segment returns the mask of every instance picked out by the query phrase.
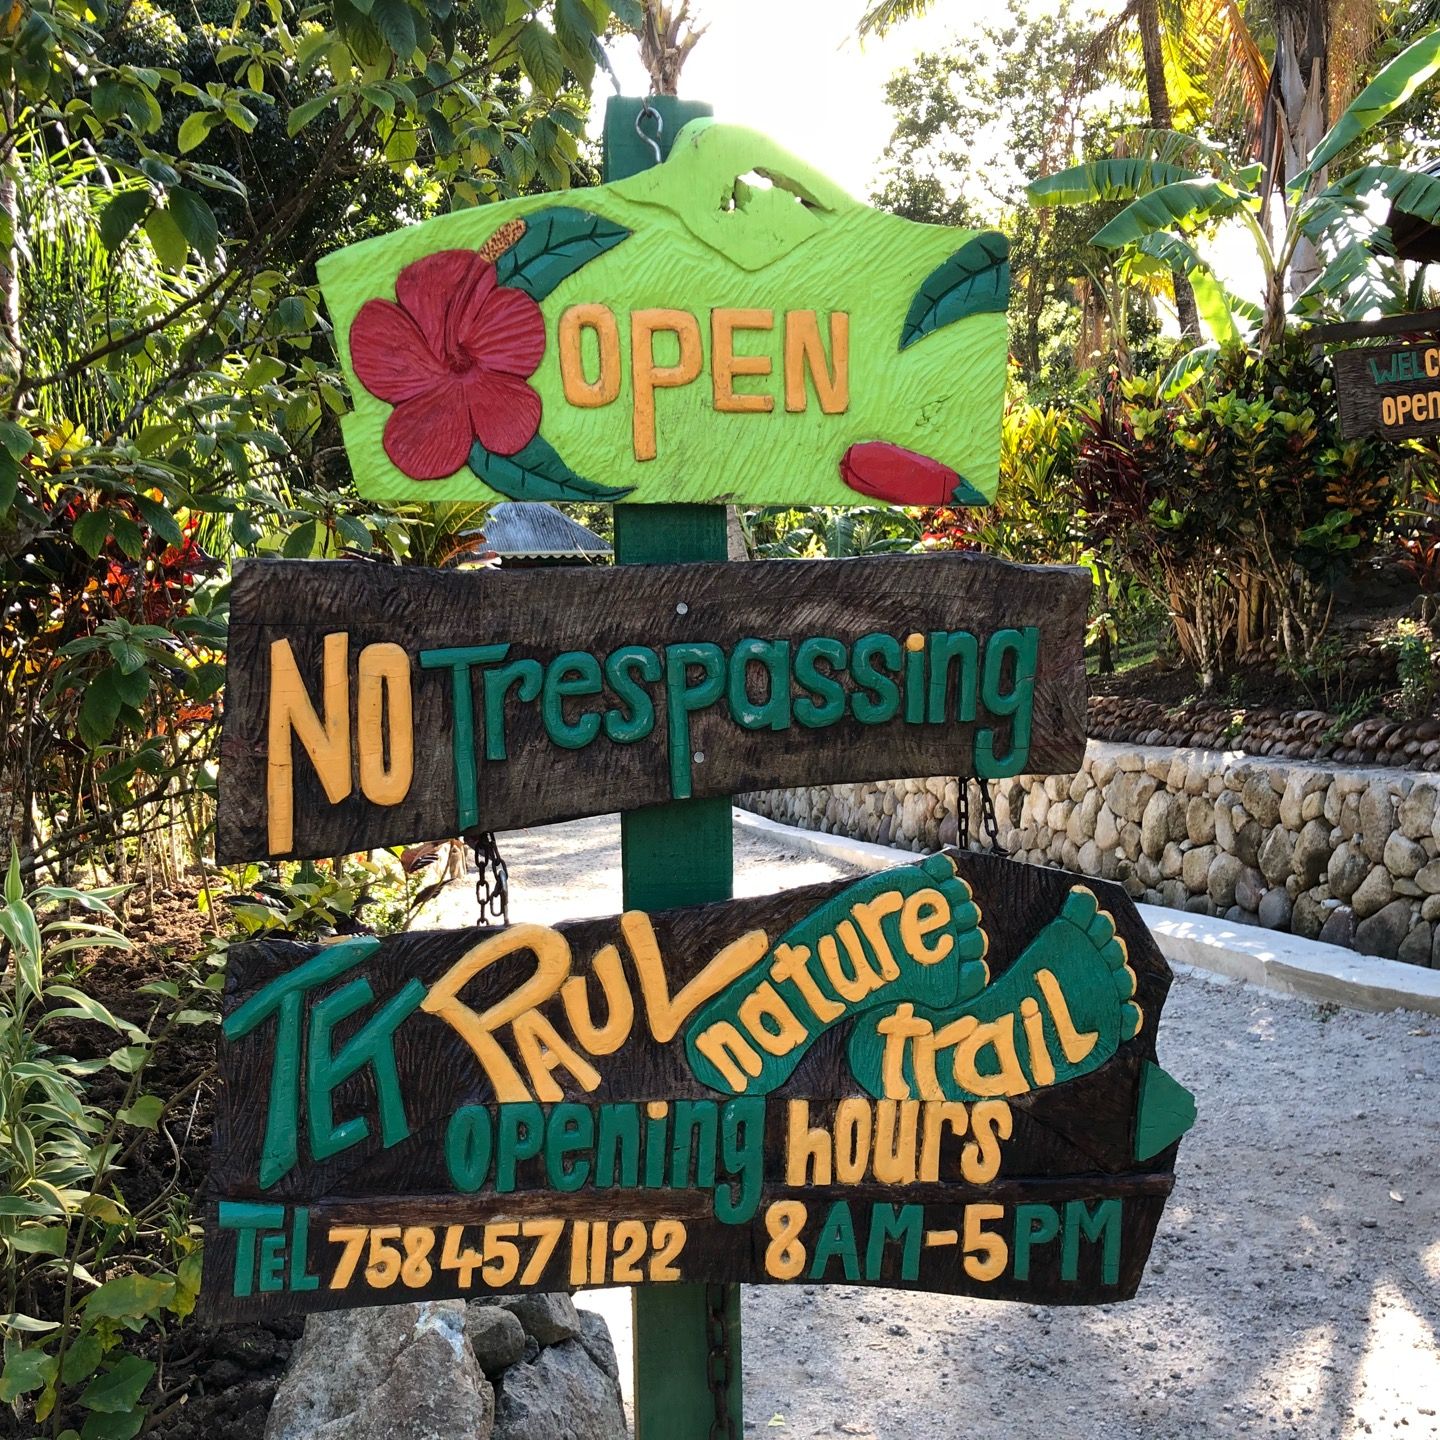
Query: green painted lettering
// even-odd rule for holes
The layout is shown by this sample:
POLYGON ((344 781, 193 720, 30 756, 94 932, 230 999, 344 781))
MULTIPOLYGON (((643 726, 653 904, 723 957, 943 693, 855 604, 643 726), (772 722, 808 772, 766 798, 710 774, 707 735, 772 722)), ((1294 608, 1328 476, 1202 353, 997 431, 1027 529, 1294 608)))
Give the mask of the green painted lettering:
POLYGON ((496 1146, 495 1189, 497 1193, 510 1193, 516 1188, 517 1165, 519 1161, 533 1158, 539 1154, 544 1140, 544 1114, 540 1106, 532 1102, 502 1104, 498 1109, 499 1126, 496 1146))
POLYGON ((975 636, 968 632, 934 631, 929 635, 930 666, 928 705, 928 722, 941 725, 947 719, 948 701, 953 689, 955 696, 953 719, 962 722, 973 721, 976 713, 978 646, 975 636), (957 658, 960 662, 958 676, 952 686, 951 676, 957 658))
POLYGON ((924 1208, 914 1204, 899 1207, 877 1203, 872 1206, 866 1260, 866 1280, 882 1279, 885 1247, 892 1239, 903 1242, 899 1278, 908 1281, 917 1279, 924 1226, 924 1208))
POLYGON ((843 672, 848 665, 848 649, 840 641, 826 637, 810 637, 801 642, 796 651, 794 668, 796 681, 810 695, 794 700, 794 717, 800 724, 808 728, 822 728, 836 723, 845 714, 846 702, 845 692, 836 678, 817 669, 817 662, 823 660, 836 671, 843 672))
POLYGON ((725 687, 725 665, 723 652, 717 645, 707 642, 691 642, 667 646, 665 653, 669 755, 672 795, 679 799, 690 798, 692 791, 692 755, 689 718, 692 713, 705 709, 721 698, 725 687), (690 668, 698 668, 703 674, 693 685, 688 681, 690 668))
POLYGON ((591 743, 599 732, 602 717, 596 711, 583 714, 573 723, 565 720, 564 698, 599 694, 602 688, 601 668, 595 656, 583 651, 569 651, 558 655, 545 672, 541 705, 542 718, 548 736, 555 744, 567 749, 580 749, 591 743))
POLYGON ((851 672, 857 688, 851 698, 851 710, 856 719, 864 724, 882 724, 892 720, 899 708, 900 690, 896 679, 902 668, 902 650, 899 641, 893 636, 880 632, 872 632, 858 639, 852 650, 851 672), (876 668, 876 661, 881 661, 892 674, 888 674, 876 668))
POLYGON ((485 752, 487 761, 504 761, 507 757, 504 706, 507 692, 513 687, 521 704, 533 702, 541 691, 543 672, 541 665, 533 659, 523 659, 483 672, 485 727, 485 752))
POLYGON ((1095 1202, 1093 1210, 1082 1200, 1070 1200, 1065 1206, 1061 1264, 1061 1279, 1074 1283, 1078 1277, 1079 1246, 1082 1238, 1092 1243, 1103 1242, 1101 1279, 1104 1285, 1118 1284, 1122 1222, 1122 1200, 1116 1196, 1095 1202))
POLYGON ((791 692, 789 641, 771 641, 752 637, 740 640, 730 655, 727 698, 732 717, 743 729, 783 731, 791 725, 790 692, 791 692), (766 695, 763 701, 752 700, 749 688, 749 668, 752 663, 759 665, 765 674, 766 695))
POLYGON ((551 1110, 545 1138, 545 1160, 548 1182, 556 1191, 575 1191, 584 1186, 590 1175, 592 1162, 588 1159, 570 1161, 569 1156, 578 1151, 593 1150, 595 1138, 595 1125, 593 1113, 588 1106, 574 1103, 559 1103, 551 1110))
POLYGON ((464 1105, 455 1110, 446 1128, 445 1153, 447 1169, 454 1187, 462 1193, 473 1193, 481 1188, 489 1172, 493 1146, 493 1124, 489 1108, 482 1105, 464 1105))
POLYGON ((827 1214, 816 1243, 809 1274, 811 1280, 823 1280, 829 1262, 838 1256, 841 1262, 845 1279, 853 1283, 860 1279, 858 1255, 852 1216, 848 1202, 842 1200, 834 1203, 827 1214))
POLYGON ((1026 1203, 1017 1205, 1014 1214, 1015 1227, 1013 1250, 1014 1259, 1013 1275, 1016 1280, 1028 1281, 1030 1277, 1031 1250, 1035 1245, 1052 1242, 1059 1232, 1060 1217, 1055 1207, 1047 1204, 1026 1203))
POLYGON ((975 739, 975 769, 980 778, 1001 778, 1021 774, 1029 757, 1039 630, 1031 625, 1020 630, 1011 629, 995 632, 986 647, 981 688, 981 702, 990 715, 1011 720, 1009 754, 998 758, 994 752, 994 731, 987 727, 977 731, 975 739), (1007 690, 1004 685, 1006 659, 1013 656, 1013 676, 1007 690))
POLYGON ((475 760, 473 702, 469 671, 472 666, 498 663, 509 651, 509 644, 436 649, 419 652, 419 662, 423 669, 452 669, 452 744, 458 827, 463 832, 478 823, 477 778, 475 760))
POLYGON ((630 645, 616 649, 606 658, 604 670, 606 681, 622 707, 607 711, 603 720, 606 736, 615 743, 626 744, 642 740, 652 733, 656 721, 653 698, 636 677, 652 683, 661 679, 662 668, 659 656, 648 646, 630 645))

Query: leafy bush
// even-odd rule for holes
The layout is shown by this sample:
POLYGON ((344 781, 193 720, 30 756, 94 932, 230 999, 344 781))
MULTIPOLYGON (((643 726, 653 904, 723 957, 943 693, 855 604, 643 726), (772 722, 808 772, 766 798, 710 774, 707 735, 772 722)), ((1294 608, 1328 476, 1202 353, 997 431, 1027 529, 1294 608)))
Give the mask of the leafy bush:
POLYGON ((172 1183, 138 1210, 128 1206, 120 1186, 128 1163, 149 1133, 158 1130, 189 1089, 166 1096, 146 1091, 145 1074, 158 1049, 181 1027, 213 1023, 222 978, 215 955, 192 969, 184 985, 166 979, 140 987, 152 1011, 144 1027, 117 1016, 84 989, 87 953, 131 948, 112 922, 118 887, 87 891, 47 886, 24 892, 18 858, 13 851, 0 910, 0 953, 8 969, 0 991, 0 1289, 3 1293, 0 1399, 51 1432, 84 1440, 129 1440, 145 1422, 144 1394, 157 1366, 134 1346, 148 1331, 192 1312, 200 1282, 200 1251, 189 1224, 188 1201, 172 1183), (116 1037, 115 1049, 97 1059, 75 1060, 56 1037, 78 1024, 99 1025, 116 1037), (110 1071, 120 1090, 118 1104, 99 1106, 86 1086, 110 1071))
POLYGON ((1083 528, 1097 554, 1153 591, 1169 609, 1182 654, 1209 688, 1228 666, 1279 651, 1293 664, 1307 660, 1324 635, 1331 616, 1335 583, 1370 549, 1404 480, 1409 454, 1400 446, 1372 439, 1341 440, 1330 362, 1313 358, 1304 342, 1287 337, 1262 356, 1240 346, 1225 351, 1202 383, 1176 399, 1165 399, 1156 380, 1112 381, 1101 401, 1083 414, 1087 430, 1077 450, 1073 480, 1083 528))

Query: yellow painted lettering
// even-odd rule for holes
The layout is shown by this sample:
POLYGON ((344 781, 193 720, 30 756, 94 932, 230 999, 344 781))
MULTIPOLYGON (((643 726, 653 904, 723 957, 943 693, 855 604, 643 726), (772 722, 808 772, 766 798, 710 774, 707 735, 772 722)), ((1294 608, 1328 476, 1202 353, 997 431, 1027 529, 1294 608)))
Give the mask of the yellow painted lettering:
POLYGON ((591 1055, 601 1056, 613 1053, 621 1047, 633 1028, 634 1002, 623 971, 617 946, 607 945, 596 954, 592 962, 592 972, 598 979, 607 1009, 607 1018, 603 1025, 596 1024, 590 1002, 587 977, 577 974, 564 982, 560 992, 567 1019, 579 1044, 591 1055))
POLYGON ((871 1147, 872 1133, 872 1114, 869 1100, 850 1098, 840 1102, 836 1109, 834 1158, 835 1178, 841 1184, 855 1184, 864 1178, 871 1147))
POLYGON ((1079 1032, 1075 1029, 1061 985, 1049 969, 1042 969, 1036 972, 1036 981, 1047 1003, 1065 1057, 1072 1065, 1080 1063, 1089 1055, 1099 1040, 1099 1031, 1079 1032))
POLYGON ((710 1061, 735 1093, 743 1094, 748 1087, 749 1081, 761 1073, 763 1063, 759 1055, 730 1021, 717 1021, 700 1033, 695 1040, 696 1049, 710 1061))
POLYGON ((613 402, 618 396, 621 383, 621 360, 618 327, 615 316, 607 306, 597 303, 571 305, 563 312, 558 326, 557 341, 564 394, 568 403, 579 408, 600 408, 613 402), (583 335, 587 330, 594 334, 598 349, 598 374, 593 382, 586 377, 583 352, 583 335))
POLYGON ((887 1184, 902 1185, 914 1183, 917 1172, 917 1130, 920 1102, 913 1100, 882 1100, 876 1103, 874 1160, 873 1164, 875 1179, 887 1184))
POLYGON ((746 997, 739 1006, 738 1016, 755 1042, 770 1054, 781 1057, 809 1039, 807 1029, 796 1017, 774 986, 767 981, 746 997))
POLYGON ((808 947, 779 944, 775 950, 776 959, 770 970, 771 978, 778 983, 792 981, 797 986, 817 1021, 823 1025, 843 1014, 845 1007, 824 994, 809 969, 811 953, 808 947))
POLYGON ((809 1124, 809 1102, 804 1100, 790 1100, 787 1110, 786 1184, 797 1188, 809 1185, 830 1185, 832 1178, 832 1141, 830 1132, 825 1127, 811 1128, 809 1124))
POLYGON ((847 312, 831 311, 829 317, 830 355, 828 362, 820 335, 817 314, 814 310, 786 311, 784 338, 784 381, 787 412, 804 412, 808 403, 807 372, 814 387, 823 414, 842 414, 848 409, 849 317, 847 312))
MULTIPOLYGON (((899 891, 890 891, 853 906, 851 913, 874 952, 886 981, 896 979, 900 972, 891 950, 881 922, 887 916, 900 911, 906 901, 899 891)), ((939 892, 923 891, 921 895, 939 892)))
POLYGON ((269 853, 283 856, 293 848, 294 773, 293 768, 293 739, 298 739, 309 757, 330 803, 335 805, 351 793, 350 722, 348 672, 348 632, 331 632, 324 637, 322 690, 325 712, 323 722, 313 706, 288 640, 277 640, 271 644, 267 750, 267 824, 269 853))
POLYGON ((446 1022, 467 1042, 494 1087, 496 1103, 514 1103, 532 1099, 531 1092, 495 1037, 495 1032, 535 1006, 553 997, 569 975, 571 960, 569 945, 558 931, 536 924, 517 924, 471 947, 430 989, 420 1007, 446 1022), (506 956, 531 950, 537 961, 535 972, 509 995, 479 1015, 459 999, 459 993, 471 979, 506 956))
POLYGON ((737 355, 733 344, 736 330, 769 331, 773 326, 773 311, 769 309, 716 309, 711 312, 712 343, 711 363, 714 410, 723 413, 768 413, 774 409, 773 397, 767 394, 735 393, 734 382, 738 376, 765 376, 771 374, 771 361, 769 355, 737 355))
POLYGON ((360 787, 366 798, 376 805, 389 806, 400 803, 408 793, 413 776, 413 738, 411 666, 409 654, 398 644, 382 643, 365 646, 359 653, 356 730, 360 787))
POLYGON ((748 932, 720 950, 701 972, 692 978, 674 997, 670 997, 665 968, 651 920, 644 912, 630 911, 622 915, 620 923, 638 975, 651 1035, 660 1043, 669 1043, 687 1017, 732 981, 763 959, 769 947, 768 934, 762 930, 748 932))
POLYGON ((984 1100, 973 1105, 970 1119, 972 1139, 964 1145, 961 1157, 961 1174, 966 1181, 976 1184, 988 1183, 999 1173, 1001 1159, 1000 1140, 1009 1139, 1013 1132, 1013 1117, 1010 1105, 1002 1100, 984 1100))
POLYGON ((515 1018, 513 1032, 517 1049, 525 1063, 536 1098, 542 1102, 555 1103, 564 1099, 564 1092, 553 1076, 553 1072, 562 1066, 569 1071, 579 1086, 587 1092, 595 1090, 600 1084, 600 1074, 561 1037, 550 1022, 537 1010, 531 1009, 515 1018))
POLYGON ((931 965, 945 959, 954 948, 954 936, 947 931, 933 944, 925 943, 928 936, 948 926, 951 916, 948 900, 940 890, 929 888, 914 892, 905 899, 900 921, 901 938, 907 954, 920 965, 931 965))
POLYGON ((634 456, 638 462, 656 459, 657 450, 656 389, 681 387, 695 380, 702 367, 702 345, 698 322, 691 313, 676 309, 648 309, 631 312, 632 438, 634 456), (675 334, 679 348, 679 357, 675 365, 658 365, 654 356, 654 336, 661 331, 675 334))

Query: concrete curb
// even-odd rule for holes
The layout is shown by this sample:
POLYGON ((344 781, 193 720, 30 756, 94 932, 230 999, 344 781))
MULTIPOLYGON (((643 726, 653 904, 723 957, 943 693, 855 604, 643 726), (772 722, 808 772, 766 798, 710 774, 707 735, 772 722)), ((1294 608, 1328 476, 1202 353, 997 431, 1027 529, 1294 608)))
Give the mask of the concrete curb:
MULTIPOLYGON (((1137 907, 1167 960, 1188 970, 1240 980, 1275 992, 1364 1011, 1412 1010, 1440 1016, 1440 972, 1386 959, 1367 957, 1348 949, 1256 927, 1239 927, 1218 919, 1141 904, 1137 907)), ((737 824, 780 843, 872 871, 913 862, 915 852, 783 824, 737 807, 733 812, 737 824)))

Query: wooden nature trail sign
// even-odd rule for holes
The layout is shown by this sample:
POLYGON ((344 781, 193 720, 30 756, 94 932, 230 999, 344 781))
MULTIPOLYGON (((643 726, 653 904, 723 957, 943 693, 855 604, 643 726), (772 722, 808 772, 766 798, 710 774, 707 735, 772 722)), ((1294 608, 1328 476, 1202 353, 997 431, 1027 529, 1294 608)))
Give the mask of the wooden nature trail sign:
POLYGON ((1341 432, 1346 438, 1375 435, 1394 440, 1440 434, 1440 337, 1420 342, 1355 348, 1337 352, 1334 357, 1341 432))
POLYGON ((319 261, 319 276, 355 401, 342 426, 358 489, 372 499, 413 502, 469 498, 643 503, 852 504, 864 496, 912 504, 986 503, 995 495, 1006 359, 1007 245, 1003 235, 915 223, 868 208, 756 132, 699 118, 683 128, 666 162, 600 186, 462 210, 347 247, 319 261))
POLYGON ((1084 571, 1014 566, 976 555, 507 572, 443 572, 347 562, 263 561, 237 565, 233 586, 218 828, 220 858, 320 857, 483 830, 496 831, 671 801, 775 786, 950 773, 988 777, 1077 768, 1084 749, 1083 621, 1090 583, 1084 571))
POLYGON ((234 952, 225 1002, 223 1070, 203 1304, 211 1320, 417 1299, 618 1284, 845 1282, 1054 1303, 1106 1302, 1134 1294, 1172 1179, 1176 1141, 1194 1116, 1190 1097, 1156 1065, 1154 1038, 1170 974, 1130 901, 1117 886, 953 850, 859 880, 650 915, 348 941, 327 947, 263 941, 234 952))

